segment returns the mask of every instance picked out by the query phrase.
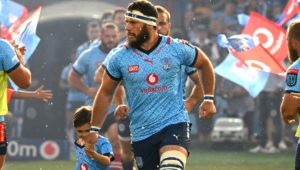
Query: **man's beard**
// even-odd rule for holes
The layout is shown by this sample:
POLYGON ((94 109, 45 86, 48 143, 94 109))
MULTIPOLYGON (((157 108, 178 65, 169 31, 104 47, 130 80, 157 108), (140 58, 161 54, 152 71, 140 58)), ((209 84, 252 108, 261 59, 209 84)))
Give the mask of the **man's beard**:
POLYGON ((129 46, 133 47, 134 48, 138 48, 150 38, 150 34, 148 30, 147 31, 147 27, 148 26, 144 25, 140 32, 137 36, 135 41, 128 41, 129 46))
POLYGON ((288 56, 288 57, 291 62, 295 62, 298 58, 298 55, 297 50, 296 50, 291 47, 289 47, 288 56))

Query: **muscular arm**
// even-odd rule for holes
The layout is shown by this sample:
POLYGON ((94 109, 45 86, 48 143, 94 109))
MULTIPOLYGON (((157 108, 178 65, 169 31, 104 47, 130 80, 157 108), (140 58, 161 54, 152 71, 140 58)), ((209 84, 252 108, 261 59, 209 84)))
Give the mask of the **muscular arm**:
POLYGON ((116 107, 120 105, 125 104, 125 90, 123 85, 122 84, 121 82, 119 85, 118 85, 113 97, 113 101, 116 107))
POLYGON ((200 77, 201 77, 203 83, 204 93, 206 95, 214 95, 215 83, 215 76, 213 66, 211 62, 204 52, 202 50, 198 49, 197 48, 198 52, 197 59, 194 65, 194 67, 196 67, 199 69, 201 69, 201 73, 202 73, 200 77))
POLYGON ((103 66, 102 66, 98 67, 98 68, 95 73, 94 80, 96 82, 100 85, 102 81, 103 73, 104 75, 104 70, 105 70, 103 66))
MULTIPOLYGON (((122 84, 120 83, 117 87, 113 96, 113 99, 112 99, 115 105, 116 106, 121 105, 125 103, 124 100, 125 102, 125 90, 122 84)), ((95 83, 96 81, 100 86, 102 82, 103 73, 104 75, 105 70, 103 66, 102 66, 98 68, 95 73, 94 79, 95 83)))
POLYGON ((102 82, 102 83, 95 97, 95 99, 93 105, 92 116, 91 125, 93 126, 97 126, 102 127, 103 123, 107 113, 113 97, 113 95, 117 86, 119 82, 112 79, 109 76, 105 71, 103 75, 102 82))
POLYGON ((8 73, 9 76, 14 83, 21 88, 28 88, 31 84, 31 74, 30 70, 26 68, 23 64, 20 64, 17 68, 12 71, 8 73))
POLYGON ((197 72, 195 72, 190 75, 189 76, 194 83, 193 89, 192 90, 190 96, 187 97, 186 102, 186 108, 189 113, 192 111, 195 106, 203 97, 203 90, 202 85, 200 79, 200 74, 197 70, 197 72))
POLYGON ((280 111, 283 119, 285 123, 290 124, 294 123, 297 116, 298 110, 299 112, 300 100, 300 96, 297 94, 293 94, 287 93, 283 95, 282 100, 280 107, 280 111))
MULTIPOLYGON (((212 64, 206 55, 202 50, 198 49, 197 59, 196 60, 194 64, 194 66, 201 70, 201 76, 204 88, 204 95, 214 95, 215 83, 215 77, 213 68, 212 64)), ((212 103, 214 102, 206 101, 204 100, 201 104, 199 108, 199 117, 205 118, 209 118, 213 116, 216 112, 216 109, 214 104, 212 103)))

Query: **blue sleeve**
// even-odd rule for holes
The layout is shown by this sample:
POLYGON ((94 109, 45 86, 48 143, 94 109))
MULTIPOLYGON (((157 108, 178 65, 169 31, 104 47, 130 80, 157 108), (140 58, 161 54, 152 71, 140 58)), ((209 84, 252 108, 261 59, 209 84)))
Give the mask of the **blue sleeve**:
POLYGON ((1 40, 0 43, 0 71, 4 71, 9 73, 10 72, 14 70, 19 65, 19 61, 14 50, 14 49, 7 41, 1 40))
POLYGON ((96 144, 96 152, 103 155, 108 155, 113 156, 113 153, 112 146, 108 140, 109 139, 103 138, 101 138, 96 144))
POLYGON ((193 66, 196 61, 198 53, 196 47, 192 45, 188 42, 184 40, 174 39, 175 48, 179 54, 178 54, 180 58, 181 64, 184 65, 189 66, 193 66))
POLYGON ((66 81, 68 80, 69 66, 68 66, 64 67, 64 68, 61 74, 60 79, 66 81))
POLYGON ((285 90, 287 93, 294 92, 300 93, 300 84, 299 69, 297 68, 289 68, 286 73, 285 84, 285 90))
POLYGON ((117 58, 118 58, 119 54, 120 53, 116 52, 118 50, 113 50, 115 51, 110 52, 103 63, 109 76, 114 80, 120 80, 122 77, 122 75, 119 62, 117 58))
POLYGON ((88 65, 86 64, 90 61, 89 60, 88 54, 90 53, 83 52, 85 53, 81 53, 81 55, 77 59, 73 65, 72 68, 80 75, 84 75, 87 71, 88 70, 87 67, 88 65))
POLYGON ((190 75, 196 72, 198 70, 196 68, 187 66, 186 68, 185 66, 185 71, 186 75, 190 75))

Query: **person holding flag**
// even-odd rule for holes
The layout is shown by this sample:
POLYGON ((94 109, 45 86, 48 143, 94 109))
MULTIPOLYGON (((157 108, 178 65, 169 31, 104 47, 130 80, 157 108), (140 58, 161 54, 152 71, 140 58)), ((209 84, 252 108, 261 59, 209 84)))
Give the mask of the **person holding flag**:
POLYGON ((23 61, 23 57, 24 53, 16 46, 12 46, 10 43, 3 39, 0 39, 0 169, 2 169, 5 161, 5 157, 7 150, 7 144, 6 131, 4 117, 8 112, 7 97, 7 87, 8 77, 18 86, 22 88, 28 88, 31 84, 31 74, 30 70, 25 67, 23 61))

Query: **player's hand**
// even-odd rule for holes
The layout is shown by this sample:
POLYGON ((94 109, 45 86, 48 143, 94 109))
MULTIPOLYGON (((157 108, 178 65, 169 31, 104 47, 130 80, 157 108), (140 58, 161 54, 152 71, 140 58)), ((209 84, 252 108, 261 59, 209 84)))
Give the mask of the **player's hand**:
POLYGON ((96 88, 91 88, 93 87, 89 88, 86 94, 88 96, 91 98, 94 98, 96 94, 98 89, 96 88))
POLYGON ((281 115, 284 122, 288 124, 292 124, 296 122, 296 120, 297 114, 299 110, 299 106, 300 100, 299 94, 293 93, 289 94, 284 94, 284 96, 283 96, 280 108, 281 115))
POLYGON ((42 85, 37 89, 36 88, 35 92, 37 99, 43 100, 43 101, 47 102, 52 99, 53 95, 52 90, 44 90, 44 86, 42 85))
POLYGON ((211 118, 216 112, 216 108, 213 102, 207 101, 203 101, 199 107, 199 118, 211 118))
POLYGON ((94 133, 90 132, 87 136, 83 137, 83 141, 84 140, 86 144, 90 144, 93 145, 97 142, 98 138, 98 137, 97 133, 94 133))
POLYGON ((12 43, 11 43, 14 48, 15 52, 20 63, 24 65, 24 56, 26 49, 26 47, 25 46, 21 47, 18 46, 15 42, 14 40, 12 43))
POLYGON ((94 156, 95 151, 94 150, 94 145, 92 144, 85 143, 85 151, 86 153, 89 158, 93 158, 94 156))
POLYGON ((128 116, 129 111, 129 107, 128 106, 123 104, 123 105, 116 106, 118 107, 115 109, 114 116, 116 121, 120 121, 128 116))

